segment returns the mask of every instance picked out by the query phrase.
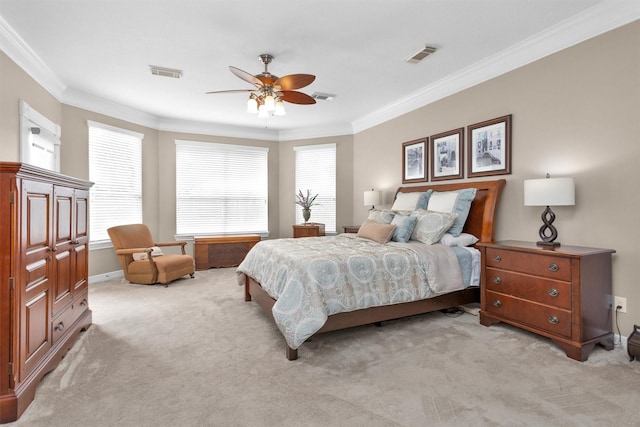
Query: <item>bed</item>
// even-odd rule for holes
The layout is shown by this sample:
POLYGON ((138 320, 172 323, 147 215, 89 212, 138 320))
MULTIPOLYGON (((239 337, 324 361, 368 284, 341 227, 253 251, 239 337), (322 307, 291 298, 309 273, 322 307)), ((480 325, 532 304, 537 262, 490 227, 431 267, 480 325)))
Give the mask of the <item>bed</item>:
MULTIPOLYGON (((436 264, 429 268, 410 266, 411 276, 407 276, 400 281, 394 279, 396 266, 426 255, 433 256, 445 265, 451 261, 451 251, 441 245, 418 244, 422 247, 418 252, 410 243, 389 245, 377 243, 353 234, 336 236, 266 240, 254 246, 238 269, 238 277, 245 290, 245 301, 255 301, 276 324, 285 338, 287 360, 295 360, 298 356, 298 349, 305 340, 316 334, 395 319, 449 308, 480 301, 479 286, 460 286, 458 277, 444 268, 438 269, 436 264), (358 287, 367 290, 362 294, 355 295, 350 284, 331 269, 348 270, 349 281, 356 279, 358 287), (386 298, 368 291, 380 288, 390 288, 393 296, 386 298), (293 268, 278 268, 284 265, 307 265, 294 274, 293 268), (319 282, 330 280, 341 286, 330 288, 319 282), (309 287, 320 288, 320 295, 306 291, 309 287), (324 262, 309 265, 317 254, 324 262), (341 262, 348 259, 350 263, 348 267, 342 266, 341 262), (421 279, 432 283, 420 285, 421 279), (449 285, 447 281, 456 281, 455 285, 449 285), (404 263, 390 262, 401 259, 404 263)), ((493 242, 494 224, 498 202, 506 180, 477 181, 405 187, 399 187, 395 198, 404 198, 408 193, 445 192, 475 189, 467 218, 460 226, 463 232, 477 237, 480 242, 493 242)))

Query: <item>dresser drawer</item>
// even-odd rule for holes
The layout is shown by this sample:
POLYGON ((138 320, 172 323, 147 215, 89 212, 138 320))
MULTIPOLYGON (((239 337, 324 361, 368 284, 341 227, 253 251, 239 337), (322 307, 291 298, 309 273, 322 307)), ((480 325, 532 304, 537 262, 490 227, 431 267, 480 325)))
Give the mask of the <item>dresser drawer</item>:
POLYGON ((571 338, 571 315, 570 311, 560 309, 517 298, 512 296, 490 291, 486 291, 486 310, 491 313, 494 313, 502 317, 506 320, 510 319, 520 324, 530 326, 550 333, 556 335, 571 338))
POLYGON ((79 296, 74 299, 71 305, 70 305, 58 315, 52 323, 52 329, 53 344, 68 331, 73 329, 71 327, 75 322, 88 308, 88 291, 85 289, 79 296))
POLYGON ((511 271, 493 268, 486 268, 486 278, 487 282, 485 285, 488 290, 496 291, 501 293, 515 296, 532 301, 565 309, 571 311, 571 283, 562 281, 547 279, 531 275, 522 274, 511 271))
POLYGON ((556 280, 571 281, 571 262, 569 258, 564 258, 551 255, 531 254, 532 253, 519 252, 496 248, 487 248, 486 253, 486 266, 509 270, 513 270, 518 272, 551 278, 556 280))

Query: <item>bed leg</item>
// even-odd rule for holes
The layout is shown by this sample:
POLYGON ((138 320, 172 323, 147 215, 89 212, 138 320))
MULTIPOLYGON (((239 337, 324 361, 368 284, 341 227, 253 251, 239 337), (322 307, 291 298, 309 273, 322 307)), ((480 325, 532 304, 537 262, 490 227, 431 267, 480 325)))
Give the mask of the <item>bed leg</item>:
POLYGON ((250 288, 249 277, 247 276, 245 276, 245 287, 244 285, 245 293, 245 301, 247 302, 252 300, 252 297, 250 293, 250 288))
POLYGON ((298 353, 297 349, 293 349, 288 346, 287 345, 286 356, 289 361, 297 360, 298 356, 298 353))

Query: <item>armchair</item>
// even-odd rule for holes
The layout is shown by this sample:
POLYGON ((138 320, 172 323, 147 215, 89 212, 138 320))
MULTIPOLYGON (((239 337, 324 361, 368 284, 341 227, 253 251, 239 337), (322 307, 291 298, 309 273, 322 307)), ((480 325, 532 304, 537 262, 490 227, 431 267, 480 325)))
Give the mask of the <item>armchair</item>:
POLYGON ((193 257, 186 254, 185 249, 186 242, 155 243, 148 228, 145 224, 131 224, 112 227, 107 230, 123 270, 125 278, 130 282, 141 284, 150 284, 161 283, 166 287, 168 283, 187 274, 193 279, 195 269, 193 257), (171 254, 152 256, 153 246, 158 247, 181 246, 181 254, 171 254), (141 257, 137 254, 147 254, 141 257))

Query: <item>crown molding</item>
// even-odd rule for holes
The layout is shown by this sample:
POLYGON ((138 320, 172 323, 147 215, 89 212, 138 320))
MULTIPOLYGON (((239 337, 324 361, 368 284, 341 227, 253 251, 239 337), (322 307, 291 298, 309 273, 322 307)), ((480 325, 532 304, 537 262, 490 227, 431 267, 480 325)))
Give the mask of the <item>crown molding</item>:
POLYGON ((546 30, 432 84, 408 96, 400 99, 352 122, 355 134, 405 114, 466 89, 496 77, 616 28, 640 19, 640 3, 636 0, 607 0, 546 30))
POLYGON ((279 134, 277 130, 265 128, 254 128, 212 123, 163 118, 160 122, 157 128, 159 131, 183 133, 247 139, 254 139, 264 141, 279 141, 279 134))
POLYGON ((62 101, 62 95, 66 88, 66 86, 13 29, 0 15, 0 49, 39 84, 54 96, 58 101, 62 101))
POLYGON ((350 123, 338 123, 336 124, 313 127, 293 129, 287 129, 279 131, 279 141, 285 141, 298 140, 316 138, 341 136, 354 134, 353 128, 350 123))

